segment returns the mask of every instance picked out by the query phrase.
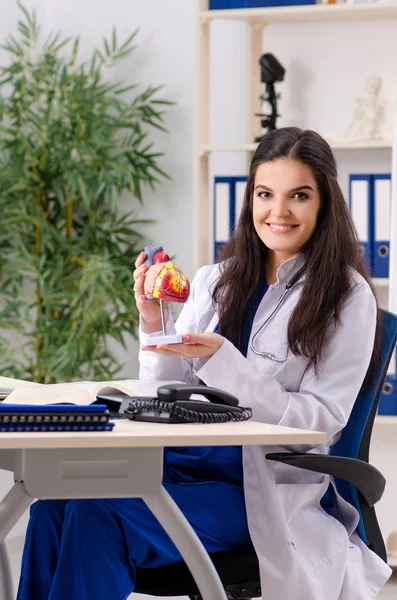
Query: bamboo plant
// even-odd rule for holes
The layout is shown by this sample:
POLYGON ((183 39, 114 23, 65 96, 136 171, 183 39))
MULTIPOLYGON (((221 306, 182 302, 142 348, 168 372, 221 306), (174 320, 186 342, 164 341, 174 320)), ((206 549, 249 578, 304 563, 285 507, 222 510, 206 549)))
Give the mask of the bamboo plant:
POLYGON ((8 64, 0 69, 0 327, 0 368, 3 375, 29 379, 43 383, 84 379, 113 378, 121 366, 108 346, 111 338, 124 345, 127 332, 135 335, 138 317, 134 302, 132 274, 135 257, 143 245, 144 221, 134 218, 134 210, 141 202, 145 186, 153 187, 166 176, 159 165, 160 153, 154 152, 148 137, 153 128, 164 129, 164 111, 168 102, 157 98, 159 88, 149 87, 139 94, 133 84, 109 83, 109 69, 131 55, 137 31, 121 44, 114 28, 110 39, 104 39, 102 48, 94 50, 90 62, 79 62, 79 39, 63 38, 60 33, 53 33, 44 41, 34 12, 30 13, 20 4, 21 14, 17 36, 10 35, 2 46, 9 56, 8 64), (118 207, 120 195, 127 192, 133 206, 127 213, 118 207), (10 339, 20 341, 11 345, 10 339))

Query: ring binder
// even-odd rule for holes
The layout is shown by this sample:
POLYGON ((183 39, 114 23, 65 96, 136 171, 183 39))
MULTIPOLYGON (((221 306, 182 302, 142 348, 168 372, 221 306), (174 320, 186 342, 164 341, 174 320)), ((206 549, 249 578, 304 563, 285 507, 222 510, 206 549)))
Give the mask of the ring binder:
POLYGON ((2 404, 0 407, 0 431, 13 432, 56 431, 109 431, 113 428, 114 424, 109 422, 110 418, 110 413, 105 405, 91 405, 87 406, 65 405, 60 404, 56 405, 24 405, 2 404))

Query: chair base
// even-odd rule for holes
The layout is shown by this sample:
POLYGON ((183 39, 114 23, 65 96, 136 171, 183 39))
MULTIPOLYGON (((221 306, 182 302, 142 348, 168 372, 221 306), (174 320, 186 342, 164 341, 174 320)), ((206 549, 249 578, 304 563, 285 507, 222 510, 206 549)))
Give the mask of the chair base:
MULTIPOLYGON (((223 583, 228 600, 250 600, 261 597, 258 560, 252 547, 218 552, 209 555, 223 583)), ((151 569, 137 568, 136 573, 137 577, 134 592, 155 596, 187 596, 192 600, 203 600, 199 590, 185 563, 179 563, 170 566, 151 569)))
MULTIPOLYGON (((228 600, 252 600, 261 596, 260 582, 250 582, 225 586, 226 596, 228 600)), ((201 595, 190 595, 189 598, 191 600, 203 600, 201 595)))
MULTIPOLYGON (((259 582, 248 582, 240 584, 230 585, 225 587, 226 596, 228 600, 252 600, 261 597, 261 590, 259 582)), ((193 595, 189 596, 189 600, 203 600, 201 595, 193 595)))

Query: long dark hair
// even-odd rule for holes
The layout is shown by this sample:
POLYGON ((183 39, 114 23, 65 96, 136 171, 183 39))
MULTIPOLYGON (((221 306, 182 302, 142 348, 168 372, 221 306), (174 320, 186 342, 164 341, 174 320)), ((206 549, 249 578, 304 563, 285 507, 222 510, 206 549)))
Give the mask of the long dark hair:
MULTIPOLYGON (((286 127, 268 132, 261 141, 252 159, 243 206, 237 227, 232 237, 220 255, 221 275, 212 292, 214 302, 220 314, 219 331, 238 347, 241 341, 247 307, 264 273, 268 250, 255 231, 252 213, 255 175, 259 164, 282 158, 294 159, 310 167, 319 189, 321 205, 315 230, 302 250, 305 260, 305 277, 302 293, 288 323, 288 344, 294 354, 306 357, 317 373, 330 328, 339 323, 341 308, 352 287, 350 268, 354 269, 366 279, 375 297, 375 290, 361 258, 356 230, 348 208, 337 180, 337 167, 331 148, 323 138, 313 131, 290 127, 286 127)), ((370 381, 375 378, 381 355, 381 314, 378 306, 377 323, 374 348, 368 373, 370 381)))

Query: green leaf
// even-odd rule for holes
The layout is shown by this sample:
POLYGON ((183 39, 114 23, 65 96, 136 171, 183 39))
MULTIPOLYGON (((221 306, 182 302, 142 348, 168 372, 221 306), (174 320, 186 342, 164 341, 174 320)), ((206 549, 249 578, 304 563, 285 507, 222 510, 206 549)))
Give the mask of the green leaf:
POLYGON ((62 40, 57 44, 56 43, 54 39, 54 42, 48 47, 48 51, 49 51, 53 54, 54 54, 58 52, 68 44, 69 44, 72 39, 73 38, 69 37, 62 40))
POLYGON ((126 93, 126 92, 136 88, 137 86, 137 84, 132 84, 130 85, 116 89, 115 88, 115 93, 118 94, 122 94, 126 93))
POLYGON ((88 208, 90 207, 90 201, 88 195, 86 186, 83 179, 80 175, 77 175, 77 181, 79 190, 84 203, 87 209, 88 208))
POLYGON ((119 49, 120 52, 122 52, 131 46, 132 41, 134 40, 137 35, 139 31, 139 28, 137 28, 125 41, 119 49))
POLYGON ((28 11, 24 6, 20 0, 17 0, 17 4, 20 9, 23 13, 31 29, 34 29, 36 25, 36 19, 34 11, 31 16, 28 11))
POLYGON ((109 44, 106 38, 104 38, 104 42, 105 54, 107 57, 110 57, 112 53, 111 52, 109 44))

